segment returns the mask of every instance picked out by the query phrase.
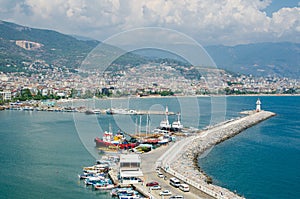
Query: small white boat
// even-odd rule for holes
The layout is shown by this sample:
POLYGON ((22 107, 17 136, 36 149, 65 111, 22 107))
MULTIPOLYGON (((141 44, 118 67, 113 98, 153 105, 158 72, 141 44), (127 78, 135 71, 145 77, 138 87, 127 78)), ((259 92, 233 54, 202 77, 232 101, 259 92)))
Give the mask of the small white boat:
POLYGON ((178 113, 177 115, 178 117, 176 122, 175 120, 172 124, 172 129, 175 131, 181 131, 183 129, 183 125, 181 124, 180 117, 180 113, 178 113))
POLYGON ((104 177, 100 176, 95 177, 93 176, 94 177, 89 177, 85 179, 85 184, 88 185, 92 185, 100 181, 106 179, 104 177))
POLYGON ((171 128, 171 124, 169 123, 168 116, 168 106, 166 106, 165 115, 165 119, 160 122, 160 128, 165 130, 169 130, 171 128))
POLYGON ((94 187, 94 189, 99 190, 110 190, 116 187, 115 186, 114 184, 106 184, 104 185, 93 185, 94 187))

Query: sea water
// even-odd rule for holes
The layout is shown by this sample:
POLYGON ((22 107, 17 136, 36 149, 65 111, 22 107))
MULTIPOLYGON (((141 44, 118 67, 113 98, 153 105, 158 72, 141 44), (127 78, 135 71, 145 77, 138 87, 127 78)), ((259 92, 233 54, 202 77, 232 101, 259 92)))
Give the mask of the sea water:
MULTIPOLYGON (((276 116, 252 127, 231 139, 224 142, 214 147, 212 151, 205 157, 199 160, 199 164, 206 173, 212 177, 215 184, 222 186, 234 191, 235 190, 240 194, 251 199, 273 199, 280 198, 289 199, 300 198, 300 101, 300 97, 260 97, 263 104, 262 108, 276 113, 276 116)), ((254 97, 230 97, 228 100, 228 108, 235 106, 242 108, 243 104, 248 102, 254 97)))
MULTIPOLYGON (((77 117, 71 113, 66 113, 27 111, 13 111, 7 110, 0 112, 0 142, 1 146, 0 157, 1 176, 0 181, 0 198, 110 198, 109 192, 93 191, 81 183, 77 176, 81 171, 82 167, 91 165, 101 156, 88 149, 95 147, 93 139, 87 139, 89 134, 94 137, 102 135, 104 130, 108 130, 110 125, 115 133, 119 129, 134 134, 137 128, 143 131, 146 129, 146 116, 141 116, 103 115, 86 115, 82 113, 77 117), (76 122, 79 116, 83 121, 85 131, 79 131, 81 123, 76 122), (91 126, 92 121, 97 121, 99 127, 91 126)), ((296 198, 300 195, 299 144, 300 140, 299 123, 299 97, 261 97, 263 109, 275 112, 277 116, 263 122, 224 142, 217 146, 204 158, 199 161, 200 166, 214 179, 214 183, 236 191, 248 198, 296 198)), ((100 108, 127 108, 145 110, 164 110, 167 105, 170 111, 182 113, 182 122, 185 126, 204 127, 222 119, 231 119, 239 116, 240 111, 254 109, 257 97, 230 97, 217 99, 217 103, 225 107, 225 109, 212 108, 212 100, 208 97, 202 98, 164 98, 109 100, 103 100, 84 102, 85 106, 100 108)), ((160 115, 150 115, 147 120, 153 130, 165 116, 160 115)), ((177 116, 169 116, 170 121, 176 120, 177 116)))

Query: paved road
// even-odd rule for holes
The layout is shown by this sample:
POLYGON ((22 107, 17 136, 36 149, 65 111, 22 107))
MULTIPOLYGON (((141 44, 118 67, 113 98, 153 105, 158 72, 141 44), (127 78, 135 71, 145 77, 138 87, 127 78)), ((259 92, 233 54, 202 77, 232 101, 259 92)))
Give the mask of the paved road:
MULTIPOLYGON (((139 185, 139 188, 141 188, 147 192, 149 192, 149 188, 145 186, 146 183, 151 181, 155 181, 159 182, 159 183, 162 188, 162 190, 166 189, 170 190, 172 193, 172 195, 183 195, 185 199, 193 199, 200 198, 200 197, 190 192, 183 192, 177 188, 173 187, 174 186, 169 185, 169 179, 164 180, 163 178, 159 178, 157 175, 156 168, 156 163, 159 158, 171 147, 174 145, 178 145, 175 143, 171 143, 167 146, 162 146, 148 153, 140 155, 142 159, 142 163, 141 167, 144 175, 145 181, 144 185, 139 185)), ((150 193, 153 197, 158 199, 163 198, 167 199, 171 196, 167 196, 163 197, 158 195, 161 190, 151 190, 150 193)), ((178 151, 181 150, 180 148, 178 151)))

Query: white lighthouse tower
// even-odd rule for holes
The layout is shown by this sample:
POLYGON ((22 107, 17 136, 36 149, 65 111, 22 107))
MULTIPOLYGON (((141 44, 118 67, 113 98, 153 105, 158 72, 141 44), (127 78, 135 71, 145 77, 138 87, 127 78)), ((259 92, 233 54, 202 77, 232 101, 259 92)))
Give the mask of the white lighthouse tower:
POLYGON ((261 110, 261 102, 259 98, 258 98, 256 102, 256 112, 260 112, 261 110))

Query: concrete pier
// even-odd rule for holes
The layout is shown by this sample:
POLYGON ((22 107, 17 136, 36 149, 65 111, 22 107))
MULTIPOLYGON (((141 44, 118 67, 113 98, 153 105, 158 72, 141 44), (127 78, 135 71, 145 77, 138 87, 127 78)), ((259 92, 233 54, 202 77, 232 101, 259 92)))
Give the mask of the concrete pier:
POLYGON ((156 165, 161 167, 165 172, 173 176, 190 185, 195 193, 198 191, 202 192, 214 198, 223 199, 244 198, 226 189, 209 183, 210 179, 198 166, 198 157, 217 144, 230 138, 250 127, 275 115, 275 113, 264 111, 259 112, 249 112, 249 115, 238 119, 222 123, 222 125, 218 125, 211 127, 205 131, 200 131, 194 136, 185 138, 177 142, 172 146, 157 160, 156 165))

